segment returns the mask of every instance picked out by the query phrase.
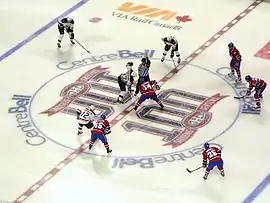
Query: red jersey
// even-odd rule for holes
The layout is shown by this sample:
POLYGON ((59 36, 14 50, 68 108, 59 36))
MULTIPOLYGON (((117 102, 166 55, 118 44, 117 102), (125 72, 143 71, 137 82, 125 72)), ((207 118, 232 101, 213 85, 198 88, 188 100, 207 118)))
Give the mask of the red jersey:
POLYGON ((143 83, 139 85, 139 90, 141 94, 142 95, 146 95, 147 97, 147 95, 151 96, 155 94, 155 90, 157 89, 157 82, 154 80, 150 81, 148 81, 143 83))
POLYGON ((253 88, 258 89, 259 89, 266 86, 267 84, 264 80, 256 78, 252 78, 248 83, 249 83, 249 90, 251 91, 253 88))
POLYGON ((229 50, 229 54, 232 58, 234 60, 241 61, 241 55, 239 51, 239 50, 234 47, 230 49, 229 50))
POLYGON ((92 134, 105 134, 105 131, 108 131, 110 129, 110 125, 108 121, 106 120, 102 120, 103 119, 96 121, 96 122, 93 127, 91 131, 92 134))
POLYGON ((221 150, 219 148, 215 147, 211 147, 208 149, 203 151, 202 156, 203 154, 203 160, 207 160, 208 158, 209 162, 217 161, 221 160, 221 150))

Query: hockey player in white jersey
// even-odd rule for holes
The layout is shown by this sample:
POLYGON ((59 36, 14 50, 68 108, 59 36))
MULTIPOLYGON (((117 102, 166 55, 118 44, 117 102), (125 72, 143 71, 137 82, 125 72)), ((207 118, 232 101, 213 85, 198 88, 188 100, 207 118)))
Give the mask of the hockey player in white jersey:
POLYGON ((74 39, 74 20, 72 18, 66 17, 64 18, 63 18, 59 20, 58 21, 58 25, 59 35, 60 33, 58 40, 57 46, 60 48, 61 48, 61 43, 64 36, 65 31, 69 34, 70 42, 73 44, 75 44, 74 39))
POLYGON ((87 107, 82 111, 79 109, 77 109, 77 113, 78 127, 78 131, 77 135, 79 135, 83 133, 82 129, 83 129, 84 126, 89 129, 91 129, 93 126, 93 122, 96 115, 94 111, 95 110, 95 106, 91 105, 89 108, 87 107))
POLYGON ((164 61, 168 51, 171 49, 171 53, 170 56, 172 60, 174 57, 175 54, 177 58, 177 63, 180 64, 181 62, 180 54, 178 48, 178 41, 172 36, 167 36, 169 37, 165 37, 161 39, 164 43, 165 45, 163 55, 161 59, 161 63, 162 62, 164 61))
POLYGON ((133 62, 129 62, 126 64, 127 72, 119 75, 118 78, 118 84, 120 88, 120 93, 117 100, 118 103, 124 103, 128 101, 131 97, 131 92, 133 91, 131 88, 134 82, 134 77, 136 77, 136 73, 134 72, 132 68, 133 68, 133 62))

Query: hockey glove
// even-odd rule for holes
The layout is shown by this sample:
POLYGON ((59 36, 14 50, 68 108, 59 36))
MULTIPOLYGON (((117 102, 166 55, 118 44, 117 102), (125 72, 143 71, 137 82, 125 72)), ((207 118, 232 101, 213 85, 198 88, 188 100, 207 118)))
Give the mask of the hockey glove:
POLYGON ((205 169, 207 166, 207 161, 205 160, 204 159, 202 165, 205 169))
POLYGON ((246 94, 247 96, 251 95, 251 91, 249 90, 248 89, 246 94))
POLYGON ((72 31, 70 34, 70 39, 73 40, 74 38, 74 33, 72 31))
POLYGON ((132 91, 131 86, 132 85, 127 85, 127 88, 130 93, 132 91))
POLYGON ((104 134, 105 132, 105 135, 112 133, 111 132, 110 128, 106 129, 105 128, 104 134))
POLYGON ((79 109, 76 110, 77 114, 77 120, 79 120, 79 117, 81 113, 81 110, 79 109))

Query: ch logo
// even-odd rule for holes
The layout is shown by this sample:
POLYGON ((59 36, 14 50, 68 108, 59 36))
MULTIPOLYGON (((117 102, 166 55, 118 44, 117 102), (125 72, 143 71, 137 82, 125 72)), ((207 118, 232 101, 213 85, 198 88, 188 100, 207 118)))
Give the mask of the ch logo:
MULTIPOLYGON (((198 130, 206 125, 210 122, 212 117, 211 108, 219 101, 226 97, 221 95, 218 93, 209 97, 177 89, 167 89, 160 92, 158 96, 165 106, 164 110, 161 110, 155 105, 142 106, 138 112, 141 118, 140 122, 136 122, 127 120, 121 125, 127 132, 138 131, 161 137, 164 146, 169 146, 173 148, 178 147, 189 140, 198 130)), ((113 114, 114 112, 113 106, 118 105, 116 99, 120 92, 117 81, 117 76, 111 75, 107 68, 98 66, 83 74, 74 82, 64 87, 60 94, 61 100, 56 104, 41 113, 51 116, 59 112, 71 115, 76 116, 76 108, 95 105, 99 111, 109 116, 113 114)))

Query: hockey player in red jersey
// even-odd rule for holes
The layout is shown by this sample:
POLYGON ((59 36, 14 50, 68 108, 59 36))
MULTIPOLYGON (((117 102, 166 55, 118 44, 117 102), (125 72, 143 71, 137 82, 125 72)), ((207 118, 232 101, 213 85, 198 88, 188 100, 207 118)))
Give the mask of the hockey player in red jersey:
POLYGON ((209 143, 205 143, 204 146, 205 149, 202 154, 203 158, 203 162, 202 166, 205 168, 206 168, 205 174, 203 177, 203 179, 207 179, 210 172, 216 165, 218 169, 219 169, 222 176, 224 177, 225 175, 223 167, 223 161, 221 157, 221 151, 219 148, 215 147, 210 147, 209 143), (208 165, 207 166, 207 161, 209 161, 208 165))
POLYGON ((228 46, 229 50, 229 54, 231 58, 230 65, 231 71, 228 75, 231 77, 233 77, 236 71, 237 76, 237 80, 236 78, 235 82, 241 82, 242 80, 241 76, 241 72, 240 68, 242 59, 241 55, 239 51, 234 45, 233 43, 229 43, 228 46))
POLYGON ((112 151, 109 147, 108 140, 107 142, 106 134, 107 134, 111 133, 110 126, 109 122, 106 119, 106 115, 102 114, 101 113, 100 119, 95 122, 94 126, 91 131, 91 138, 89 146, 89 151, 93 146, 94 142, 98 139, 101 140, 101 141, 104 145, 108 154, 112 152, 112 151))
POLYGON ((142 78, 141 77, 139 88, 139 92, 140 90, 141 95, 134 108, 135 112, 137 109, 145 100, 150 99, 151 99, 157 102, 161 108, 162 109, 164 108, 163 104, 161 102, 158 98, 155 92, 155 90, 159 90, 160 88, 156 81, 155 80, 147 81, 146 81, 142 78))
POLYGON ((254 89, 255 93, 254 95, 254 99, 256 103, 256 106, 254 106, 254 109, 261 109, 261 104, 260 100, 264 97, 263 96, 262 94, 265 89, 267 85, 267 84, 264 80, 257 78, 253 78, 249 75, 248 74, 245 78, 245 80, 249 83, 249 87, 247 92, 247 96, 251 95, 252 90, 254 89))

